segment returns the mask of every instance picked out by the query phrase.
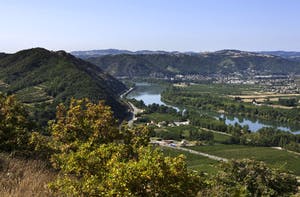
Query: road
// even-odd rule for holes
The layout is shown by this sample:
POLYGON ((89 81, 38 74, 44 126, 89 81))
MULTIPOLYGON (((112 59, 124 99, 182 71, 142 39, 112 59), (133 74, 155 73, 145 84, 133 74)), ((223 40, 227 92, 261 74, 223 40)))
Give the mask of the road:
POLYGON ((134 87, 131 87, 131 88, 127 90, 127 91, 120 95, 121 100, 122 99, 127 96, 130 92, 134 90, 134 87))
POLYGON ((192 150, 187 148, 179 147, 175 146, 165 145, 160 144, 160 146, 162 146, 170 148, 179 150, 191 153, 192 154, 203 156, 214 160, 227 162, 229 160, 225 158, 224 158, 209 154, 198 151, 192 150))
MULTIPOLYGON (((133 123, 136 119, 136 115, 142 112, 143 112, 143 110, 138 108, 134 106, 131 102, 127 101, 124 100, 124 102, 128 105, 130 110, 132 114, 132 117, 128 120, 128 124, 131 128, 133 125, 133 123)), ((131 87, 131 88, 127 90, 127 91, 120 95, 121 100, 122 99, 126 97, 130 92, 134 90, 135 87, 131 87)))
POLYGON ((223 134, 221 135, 233 136, 231 134, 223 132, 213 130, 201 127, 202 130, 209 131, 214 133, 223 134))
POLYGON ((130 108, 130 110, 132 113, 132 117, 128 122, 128 124, 130 127, 133 126, 133 123, 136 119, 136 115, 143 112, 143 110, 136 107, 130 102, 127 102, 130 108))
POLYGON ((300 156, 300 153, 299 152, 291 151, 281 147, 271 147, 271 148, 284 151, 294 154, 295 154, 299 156, 300 156))

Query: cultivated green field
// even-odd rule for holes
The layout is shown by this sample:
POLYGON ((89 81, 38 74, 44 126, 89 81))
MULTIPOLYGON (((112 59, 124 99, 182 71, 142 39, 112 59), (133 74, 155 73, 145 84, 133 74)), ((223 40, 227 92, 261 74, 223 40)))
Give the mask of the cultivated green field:
POLYGON ((214 137, 214 142, 219 143, 223 143, 229 140, 230 136, 218 133, 213 133, 214 137))
POLYGON ((253 92, 256 92, 261 90, 261 87, 252 85, 245 85, 237 84, 239 85, 233 84, 196 84, 198 85, 193 85, 183 88, 183 92, 184 91, 187 93, 191 92, 192 93, 199 92, 203 93, 207 93, 221 95, 244 95, 253 94, 253 92))
POLYGON ((152 113, 150 114, 144 114, 143 117, 148 118, 150 120, 152 120, 156 122, 167 121, 178 121, 179 118, 177 118, 179 117, 171 114, 162 113, 164 114, 160 113, 152 113))
POLYGON ((277 107, 288 108, 285 106, 281 106, 279 102, 278 101, 279 98, 284 99, 295 98, 298 100, 300 99, 300 95, 298 94, 285 94, 266 92, 264 90, 264 86, 258 85, 231 84, 196 84, 194 85, 188 86, 180 89, 180 91, 188 95, 189 94, 201 93, 227 97, 229 96, 230 98, 239 97, 242 101, 247 103, 251 103, 253 99, 254 99, 259 102, 265 103, 274 106, 272 107, 277 107))
POLYGON ((300 175, 300 156, 296 154, 281 150, 277 150, 269 147, 255 147, 251 146, 235 145, 216 144, 214 145, 200 146, 190 147, 191 149, 210 154, 222 157, 229 159, 239 159, 248 158, 266 162, 268 165, 286 170, 293 171, 296 175, 300 175))
POLYGON ((218 170, 218 166, 219 162, 202 156, 193 154, 183 151, 173 149, 165 147, 163 147, 162 150, 166 156, 169 156, 174 157, 179 155, 182 154, 186 157, 187 164, 189 169, 204 172, 211 174, 215 174, 218 170))

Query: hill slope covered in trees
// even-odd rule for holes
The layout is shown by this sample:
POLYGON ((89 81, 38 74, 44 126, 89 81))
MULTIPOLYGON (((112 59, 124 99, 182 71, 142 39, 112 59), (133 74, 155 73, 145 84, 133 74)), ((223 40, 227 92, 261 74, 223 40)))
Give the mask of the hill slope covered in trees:
POLYGON ((87 58, 86 60, 95 64, 104 70, 115 76, 124 76, 135 77, 161 74, 170 76, 178 74, 199 74, 203 75, 218 74, 229 74, 237 71, 243 75, 248 75, 249 73, 264 74, 288 74, 293 73, 300 74, 300 63, 276 56, 233 50, 223 50, 221 51, 206 53, 180 53, 158 54, 124 54, 100 56, 87 58))
POLYGON ((126 89, 125 85, 109 75, 104 73, 100 68, 83 60, 77 58, 63 51, 53 52, 38 47, 33 49, 25 50, 12 54, 0 54, 0 91, 9 94, 16 94, 17 98, 32 108, 33 115, 41 120, 46 121, 50 118, 54 117, 55 106, 61 102, 68 102, 72 97, 77 98, 88 98, 94 101, 105 100, 106 104, 110 105, 118 118, 124 118, 126 115, 126 107, 118 101, 118 95, 126 89))

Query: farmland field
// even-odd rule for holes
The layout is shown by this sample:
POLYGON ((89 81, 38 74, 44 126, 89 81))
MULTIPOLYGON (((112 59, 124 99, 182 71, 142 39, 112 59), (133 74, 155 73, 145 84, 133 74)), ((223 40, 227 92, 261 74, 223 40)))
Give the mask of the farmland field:
POLYGON ((284 169, 285 170, 292 170, 295 174, 300 175, 300 156, 283 150, 278 150, 268 147, 258 147, 239 145, 232 145, 216 144, 214 145, 200 146, 190 147, 191 149, 202 152, 222 157, 229 159, 239 159, 248 158, 266 162, 268 164, 271 166, 284 169))
POLYGON ((218 164, 219 162, 202 156, 196 155, 186 152, 169 148, 165 147, 163 147, 162 150, 165 156, 169 156, 174 157, 182 154, 183 155, 186 157, 187 164, 189 169, 194 170, 200 171, 212 174, 215 174, 218 170, 218 164))

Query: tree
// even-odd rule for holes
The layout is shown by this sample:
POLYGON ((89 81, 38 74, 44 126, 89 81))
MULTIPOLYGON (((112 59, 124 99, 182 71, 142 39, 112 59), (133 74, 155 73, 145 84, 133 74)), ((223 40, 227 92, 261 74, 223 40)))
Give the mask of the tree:
POLYGON ((212 132, 203 130, 202 129, 199 133, 198 140, 211 141, 215 140, 214 139, 214 136, 212 132))
POLYGON ((118 129, 116 120, 113 118, 113 114, 109 106, 105 106, 103 102, 99 102, 99 104, 95 104, 91 103, 88 99, 83 99, 79 100, 72 99, 68 110, 63 104, 57 105, 56 120, 50 123, 49 129, 51 132, 53 140, 53 148, 58 151, 67 153, 70 151, 75 151, 83 143, 87 141, 91 143, 91 146, 96 144, 113 142, 114 140, 121 139, 121 136, 118 129))
POLYGON ((110 108, 106 106, 101 101, 97 104, 92 104, 88 99, 76 100, 72 99, 69 109, 62 105, 58 105, 56 119, 50 126, 53 141, 52 146, 55 151, 51 159, 54 167, 61 170, 61 176, 50 186, 53 190, 67 195, 78 196, 188 196, 195 196, 200 189, 204 184, 200 177, 196 174, 188 172, 185 160, 183 156, 172 158, 164 156, 161 151, 153 147, 149 146, 149 131, 146 127, 134 128, 129 128, 124 125, 119 127, 113 117, 110 108))
POLYGON ((248 196, 289 196, 297 192, 298 185, 297 180, 295 176, 288 173, 283 172, 277 169, 272 169, 266 166, 266 164, 262 162, 246 159, 242 160, 233 160, 228 163, 223 163, 222 167, 223 171, 219 172, 215 180, 214 188, 218 188, 219 191, 222 191, 229 196, 231 196, 234 194, 239 194, 243 193, 243 195, 248 196))
POLYGON ((22 104, 18 102, 14 96, 6 96, 0 93, 0 149, 8 151, 17 150, 27 149, 28 141, 30 134, 29 132, 32 130, 32 123, 29 121, 27 112, 22 104))

